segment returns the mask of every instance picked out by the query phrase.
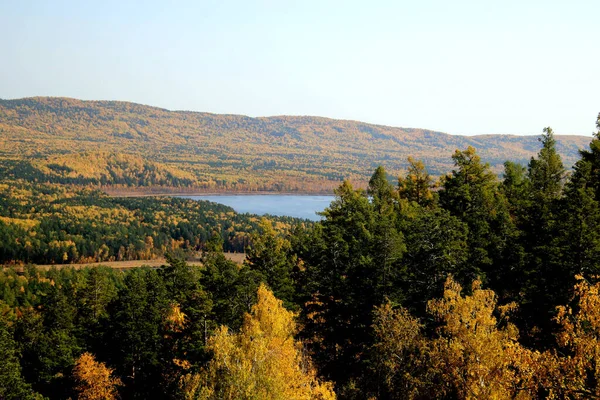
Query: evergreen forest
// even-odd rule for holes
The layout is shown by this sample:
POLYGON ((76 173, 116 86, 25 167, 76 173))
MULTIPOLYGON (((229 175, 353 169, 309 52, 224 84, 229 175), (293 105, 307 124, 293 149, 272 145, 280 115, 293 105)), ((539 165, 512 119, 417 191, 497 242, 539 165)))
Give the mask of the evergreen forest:
POLYGON ((177 198, 116 198, 88 188, 12 179, 0 184, 0 262, 5 264, 0 276, 0 399, 581 399, 600 398, 600 114, 594 137, 569 170, 558 151, 552 128, 544 128, 536 154, 523 164, 505 161, 500 177, 472 146, 454 152, 452 170, 435 180, 424 161, 411 158, 398 178, 379 165, 372 173, 365 191, 346 180, 335 189, 335 198, 316 223, 296 219, 239 215, 227 207, 177 198), (122 270, 105 267, 36 267, 42 264, 153 258, 165 254, 167 261, 163 267, 122 270), (224 250, 246 251, 246 259, 241 265, 224 258, 224 250), (201 252, 201 263, 193 266, 185 261, 186 252, 201 252))

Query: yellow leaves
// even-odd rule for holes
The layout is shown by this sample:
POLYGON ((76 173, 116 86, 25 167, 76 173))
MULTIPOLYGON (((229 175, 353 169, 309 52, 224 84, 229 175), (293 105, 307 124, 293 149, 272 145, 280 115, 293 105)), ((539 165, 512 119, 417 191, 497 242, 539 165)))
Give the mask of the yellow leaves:
POLYGON ((430 339, 421 335, 420 324, 403 309, 395 310, 388 304, 375 309, 376 364, 389 391, 402 387, 407 398, 431 397, 432 390, 438 396, 450 394, 462 399, 500 399, 509 398, 526 399, 537 398, 541 392, 548 399, 577 398, 600 398, 600 387, 595 383, 600 381, 600 283, 591 284, 578 276, 574 291, 577 305, 559 307, 555 320, 561 328, 557 335, 559 349, 542 352, 525 349, 518 341, 518 331, 507 319, 507 314, 515 308, 514 304, 497 307, 495 293, 482 289, 480 282, 475 281, 470 295, 463 295, 461 286, 450 278, 446 282, 443 298, 428 302, 428 310, 440 323, 437 337, 430 339), (500 315, 500 323, 494 316, 500 315))
MULTIPOLYGON (((473 335, 481 334, 484 335, 497 333, 497 322, 493 314, 496 304, 496 297, 494 291, 481 289, 481 282, 477 280, 472 283, 472 295, 463 297, 461 295, 462 287, 456 282, 450 278, 446 282, 443 298, 438 300, 433 300, 428 303, 428 309, 430 313, 445 322, 444 333, 452 336, 473 335)), ((516 336, 509 339, 516 340, 516 336)))
MULTIPOLYGON (((451 167, 439 153, 451 154, 454 146, 465 147, 467 143, 459 138, 449 143, 444 137, 423 131, 370 125, 349 121, 334 121, 308 117, 296 117, 292 119, 266 118, 255 124, 240 120, 238 116, 223 116, 162 111, 137 105, 134 110, 124 110, 113 103, 74 103, 56 101, 52 111, 42 105, 46 99, 34 99, 37 104, 15 108, 7 104, 0 105, 0 126, 4 134, 0 138, 0 145, 6 156, 51 155, 78 152, 89 156, 97 154, 100 140, 105 154, 91 159, 105 162, 111 153, 126 153, 149 160, 169 160, 168 167, 163 164, 162 177, 168 172, 172 175, 191 173, 200 187, 230 190, 296 190, 329 191, 339 184, 340 174, 352 180, 364 179, 370 174, 373 163, 384 164, 393 175, 400 171, 397 161, 411 154, 427 160, 433 170, 442 171, 451 167), (265 128, 281 132, 282 136, 265 135, 265 128), (94 110, 89 114, 78 112, 78 106, 94 110), (350 146, 346 138, 353 138, 350 146)), ((521 145, 504 142, 489 143, 480 140, 482 157, 504 160, 509 155, 517 159, 527 159, 533 154, 521 145)), ((43 163, 63 165, 61 159, 73 156, 82 160, 64 162, 68 166, 80 165, 97 175, 102 169, 82 155, 68 155, 49 158, 43 163)), ((576 138, 566 140, 573 148, 586 146, 590 139, 576 138)), ((116 159, 119 166, 123 157, 119 155, 116 159)), ((576 155, 570 154, 570 163, 576 155)))
POLYGON ((192 365, 188 360, 184 360, 175 358, 172 363, 183 370, 187 370, 191 369, 192 365))
MULTIPOLYGON (((250 314, 246 316, 240 333, 230 333, 227 327, 221 327, 209 342, 209 348, 215 354, 204 376, 204 385, 200 391, 202 399, 237 399, 241 398, 252 399, 335 399, 331 384, 319 382, 309 360, 302 355, 301 344, 295 341, 293 335, 296 329, 293 313, 287 311, 266 287, 261 286, 258 291, 258 301, 250 314)), ((191 378, 187 377, 181 384, 189 384, 191 378)))
POLYGON ((203 388, 201 387, 202 381, 201 375, 199 374, 188 373, 182 376, 179 381, 179 388, 185 400, 196 400, 198 397, 198 393, 202 393, 202 395, 207 396, 212 394, 209 389, 203 388))
POLYGON ((419 391, 419 387, 426 383, 423 374, 419 373, 426 367, 426 360, 424 356, 428 345, 426 340, 422 335, 422 327, 418 320, 410 315, 405 308, 393 309, 389 302, 375 309, 374 335, 376 340, 374 347, 375 367, 382 376, 389 391, 394 392, 402 391, 407 399, 417 397, 419 391))
POLYGON ((73 371, 74 377, 77 383, 76 389, 80 400, 110 400, 119 398, 116 387, 122 384, 120 380, 112 376, 113 370, 106 367, 103 363, 95 361, 93 355, 86 352, 81 355, 77 361, 73 371))
POLYGON ((557 377, 564 392, 557 394, 556 398, 564 394, 578 398, 584 394, 588 397, 600 397, 600 387, 587 387, 590 380, 597 382, 600 380, 600 282, 592 285, 581 276, 576 276, 577 282, 574 288, 574 296, 578 300, 576 308, 562 306, 557 309, 558 313, 554 320, 560 325, 561 329, 556 339, 568 355, 559 359, 560 373, 557 377))
POLYGON ((25 229, 30 230, 39 225, 39 221, 30 219, 14 218, 0 216, 0 221, 1 221, 7 224, 13 224, 21 227, 25 229))
POLYGON ((388 347, 393 348, 392 354, 400 354, 406 347, 419 344, 417 342, 421 340, 421 332, 422 326, 416 318, 412 317, 406 309, 402 308, 394 310, 389 302, 375 309, 375 317, 376 323, 374 326, 375 337, 379 340, 375 347, 380 348, 388 347))
POLYGON ((86 152, 62 155, 54 155, 33 163, 34 167, 44 174, 50 177, 62 177, 62 178, 95 180, 97 182, 103 181, 108 183, 119 184, 137 182, 141 179, 147 184, 178 186, 173 181, 182 180, 192 183, 196 183, 196 177, 192 174, 173 166, 169 166, 153 161, 147 160, 137 155, 130 154, 103 152, 86 152))
MULTIPOLYGON (((481 289, 481 281, 474 281, 472 288, 472 295, 461 296, 462 287, 450 277, 446 282, 443 299, 429 301, 428 311, 444 324, 440 329, 441 336, 434 341, 432 350, 435 354, 431 359, 440 361, 438 366, 448 378, 450 382, 454 382, 461 398, 468 399, 491 398, 512 398, 518 393, 516 389, 521 382, 517 374, 523 354, 529 353, 517 343, 518 331, 510 322, 502 329, 498 328, 498 322, 494 316, 496 305, 496 297, 494 291, 481 289)), ((525 397, 526 392, 519 392, 525 397)), ((513 307, 509 306, 505 310, 513 307)))
POLYGON ((251 315, 247 314, 245 317, 245 322, 242 328, 242 332, 245 337, 263 337, 270 340, 281 340, 285 341, 292 338, 295 333, 296 327, 294 320, 295 314, 284 309, 281 301, 276 298, 263 284, 258 288, 258 300, 257 305, 253 306, 251 315))
POLYGON ((186 319, 186 315, 182 312, 178 304, 171 304, 166 317, 166 325, 168 329, 174 332, 178 332, 182 331, 185 326, 186 319))
POLYGON ((513 304, 497 308, 494 291, 482 289, 480 281, 474 281, 470 295, 463 295, 461 286, 451 278, 448 278, 442 298, 428 302, 428 311, 439 321, 438 336, 431 339, 422 334, 419 322, 404 309, 393 309, 389 304, 376 308, 374 331, 376 339, 375 350, 377 368, 383 377, 386 388, 392 393, 402 390, 408 398, 422 398, 450 396, 462 399, 504 399, 508 398, 527 399, 536 397, 538 388, 552 366, 554 359, 551 354, 531 351, 522 347, 517 341, 518 333, 516 328, 506 320, 506 313, 515 308, 513 304), (497 311, 503 320, 501 325, 494 315, 497 311))
POLYGON ((275 221, 274 225, 274 229, 277 231, 283 231, 288 228, 288 225, 286 223, 279 221, 275 221))

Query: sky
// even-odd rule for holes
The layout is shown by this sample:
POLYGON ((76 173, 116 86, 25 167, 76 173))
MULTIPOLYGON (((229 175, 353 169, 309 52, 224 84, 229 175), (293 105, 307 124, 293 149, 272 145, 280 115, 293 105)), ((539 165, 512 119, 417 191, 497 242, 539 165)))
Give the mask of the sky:
POLYGON ((313 115, 395 126, 431 129, 454 134, 541 134, 543 128, 550 125, 557 134, 591 135, 600 109, 600 1, 470 0, 357 1, 317 0, 118 1, 0 0, 0 98, 7 99, 35 96, 63 96, 89 100, 123 100, 171 109, 257 116, 288 115, 313 115))

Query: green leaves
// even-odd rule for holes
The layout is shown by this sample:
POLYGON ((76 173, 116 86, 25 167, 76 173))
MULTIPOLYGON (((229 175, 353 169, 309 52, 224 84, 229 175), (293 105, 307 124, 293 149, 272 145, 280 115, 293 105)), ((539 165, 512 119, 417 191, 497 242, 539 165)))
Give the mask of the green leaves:
POLYGON ((294 285, 292 275, 296 261, 290 252, 290 242, 275 231, 270 221, 262 218, 259 227, 260 231, 253 236, 252 241, 252 245, 247 248, 244 264, 250 269, 259 273, 263 276, 265 281, 272 290, 276 297, 283 300, 286 307, 292 307, 294 298, 294 285))
POLYGON ((442 178, 443 190, 439 192, 440 205, 462 221, 466 223, 468 227, 469 260, 468 264, 473 270, 465 277, 471 280, 493 271, 498 264, 502 262, 502 256, 507 248, 506 238, 511 236, 513 227, 509 217, 505 199, 498 189, 498 182, 496 177, 490 170, 489 165, 482 163, 474 148, 470 147, 463 151, 456 151, 453 157, 456 167, 449 176, 442 178))
POLYGON ((539 153, 537 158, 532 158, 529 164, 528 171, 528 175, 532 188, 533 201, 547 203, 560 197, 562 188, 565 171, 561 158, 556 149, 556 142, 551 127, 544 128, 544 133, 541 138, 542 148, 539 153))
POLYGON ((21 374, 20 355, 18 351, 17 345, 13 339, 13 333, 2 316, 0 316, 0 361, 0 397, 1 399, 12 400, 26 400, 41 399, 41 396, 35 394, 28 383, 24 379, 21 374))

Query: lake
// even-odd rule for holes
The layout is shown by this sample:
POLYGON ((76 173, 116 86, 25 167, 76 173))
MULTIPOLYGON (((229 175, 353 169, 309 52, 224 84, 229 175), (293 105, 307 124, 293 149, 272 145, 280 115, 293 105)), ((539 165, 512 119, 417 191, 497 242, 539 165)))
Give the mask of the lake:
POLYGON ((321 217, 315 214, 321 212, 332 202, 335 196, 299 195, 200 195, 198 196, 181 196, 183 197, 198 200, 205 200, 226 205, 232 207, 237 213, 250 213, 260 215, 269 214, 279 216, 288 216, 318 221, 321 217))

